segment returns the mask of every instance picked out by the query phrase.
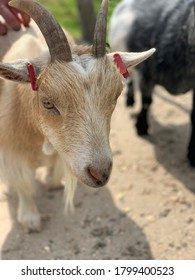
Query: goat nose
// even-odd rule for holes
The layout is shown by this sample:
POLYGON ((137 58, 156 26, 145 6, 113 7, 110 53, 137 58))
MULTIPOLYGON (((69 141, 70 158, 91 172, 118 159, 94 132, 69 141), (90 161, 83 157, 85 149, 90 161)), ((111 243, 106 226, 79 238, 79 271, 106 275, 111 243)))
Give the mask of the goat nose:
POLYGON ((109 167, 101 171, 98 170, 92 167, 91 166, 87 168, 88 174, 93 180, 96 184, 98 186, 103 186, 107 181, 109 177, 112 165, 111 163, 109 166, 109 167))

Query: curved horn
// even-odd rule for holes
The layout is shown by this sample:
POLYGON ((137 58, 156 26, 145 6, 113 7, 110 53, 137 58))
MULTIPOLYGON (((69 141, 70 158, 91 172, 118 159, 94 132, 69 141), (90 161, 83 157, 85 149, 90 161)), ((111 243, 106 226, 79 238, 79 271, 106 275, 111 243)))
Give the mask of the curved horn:
POLYGON ((51 62, 54 62, 56 60, 61 61, 65 61, 67 62, 72 61, 72 57, 70 47, 67 39, 62 29, 58 23, 55 19, 49 12, 49 11, 40 4, 34 1, 28 0, 13 0, 8 4, 11 6, 18 9, 23 11, 33 18, 36 23, 41 31, 46 41, 51 57, 51 62))
POLYGON ((94 38, 92 50, 92 54, 97 58, 103 57, 105 55, 106 51, 106 32, 107 22, 108 4, 108 0, 103 0, 101 5, 99 13, 97 19, 95 27, 94 38))

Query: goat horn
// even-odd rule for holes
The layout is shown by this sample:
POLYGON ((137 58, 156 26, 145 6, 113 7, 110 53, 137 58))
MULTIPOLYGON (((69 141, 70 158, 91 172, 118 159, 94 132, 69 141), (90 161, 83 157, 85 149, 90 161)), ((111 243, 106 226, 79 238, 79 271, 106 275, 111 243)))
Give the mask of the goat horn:
POLYGON ((34 1, 28 0, 13 0, 8 4, 13 7, 21 10, 28 14, 29 16, 33 18, 36 23, 41 31, 46 41, 51 57, 51 62, 54 62, 55 60, 68 62, 72 61, 72 57, 70 47, 67 39, 62 29, 58 23, 55 19, 49 12, 49 11, 40 4, 34 1))
POLYGON ((103 0, 101 5, 99 13, 97 19, 95 27, 94 38, 93 42, 92 53, 96 58, 100 58, 104 56, 106 52, 106 32, 107 22, 108 4, 108 0, 103 0))

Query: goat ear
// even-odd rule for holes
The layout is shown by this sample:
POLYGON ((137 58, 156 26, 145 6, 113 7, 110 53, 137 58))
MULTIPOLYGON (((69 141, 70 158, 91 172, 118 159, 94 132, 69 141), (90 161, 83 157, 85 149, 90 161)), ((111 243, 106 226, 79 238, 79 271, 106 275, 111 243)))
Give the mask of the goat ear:
POLYGON ((152 48, 150 50, 138 53, 130 52, 121 52, 109 53, 108 55, 114 62, 114 56, 115 54, 119 54, 126 68, 133 67, 137 65, 151 56, 156 50, 157 49, 152 48))
POLYGON ((35 66, 33 63, 26 60, 18 60, 15 62, 11 63, 0 63, 0 77, 10 80, 23 83, 29 83, 30 81, 28 69, 28 65, 29 63, 33 64, 33 66, 35 73, 36 78, 39 74, 39 67, 35 66))
POLYGON ((29 75, 28 66, 30 64, 32 65, 34 78, 37 79, 40 73, 46 68, 50 61, 48 57, 47 58, 47 53, 42 53, 39 57, 28 60, 26 59, 20 59, 14 62, 4 63, 0 63, 0 77, 9 80, 22 83, 27 83, 31 82, 29 75))
POLYGON ((11 80, 19 82, 29 82, 29 77, 28 73, 27 64, 20 60, 14 63, 0 63, 0 76, 5 79, 11 80))
POLYGON ((25 59, 21 59, 14 62, 6 63, 0 63, 0 77, 10 80, 23 83, 27 83, 31 82, 32 85, 32 79, 31 81, 28 69, 28 65, 30 64, 32 65, 31 69, 31 71, 33 67, 33 78, 36 80, 42 71, 49 65, 50 61, 50 56, 49 56, 47 51, 42 53, 41 54, 41 55, 35 58, 29 60, 25 59))

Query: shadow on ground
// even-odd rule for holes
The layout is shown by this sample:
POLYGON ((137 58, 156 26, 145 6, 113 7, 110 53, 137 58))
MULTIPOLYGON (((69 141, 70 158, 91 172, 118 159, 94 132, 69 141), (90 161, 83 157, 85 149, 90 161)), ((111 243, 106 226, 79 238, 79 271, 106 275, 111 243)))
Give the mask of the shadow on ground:
MULTIPOLYGON (((155 95, 164 102, 172 106, 176 109, 181 111, 182 114, 187 114, 188 119, 189 119, 188 123, 177 125, 174 124, 170 125, 162 124, 156 119, 151 111, 149 115, 149 135, 142 138, 147 141, 151 142, 154 147, 155 156, 157 161, 171 174, 183 184, 189 190, 193 193, 195 193, 195 168, 192 168, 189 163, 187 157, 188 147, 190 136, 191 127, 190 114, 190 110, 185 105, 178 102, 176 98, 172 97, 168 94, 164 94, 165 90, 159 87, 158 89, 155 89, 155 95)), ((131 118, 136 118, 136 114, 131 114, 131 118)), ((160 108, 160 110, 164 110, 164 108, 160 108)), ((155 112, 158 114, 158 111, 155 112)), ((152 105, 155 106, 155 104, 152 105)))
POLYGON ((187 150, 189 138, 190 124, 186 124, 174 126, 166 126, 162 125, 155 119, 151 115, 150 120, 151 118, 152 135, 146 138, 146 139, 150 141, 154 144, 154 149, 156 158, 159 163, 170 173, 181 182, 187 188, 192 192, 195 193, 195 168, 190 167, 187 157, 187 150))
POLYGON ((41 233, 25 234, 16 220, 16 214, 17 204, 16 199, 12 196, 9 197, 10 214, 13 221, 13 226, 7 237, 2 249, 2 259, 89 259, 153 259, 148 242, 140 227, 124 213, 117 209, 112 199, 111 194, 107 187, 98 191, 90 190, 86 187, 80 186, 77 191, 75 201, 76 208, 74 213, 63 216, 63 204, 62 200, 63 194, 63 190, 49 191, 44 191, 43 196, 39 195, 37 199, 40 210, 43 216, 43 228, 41 233))

